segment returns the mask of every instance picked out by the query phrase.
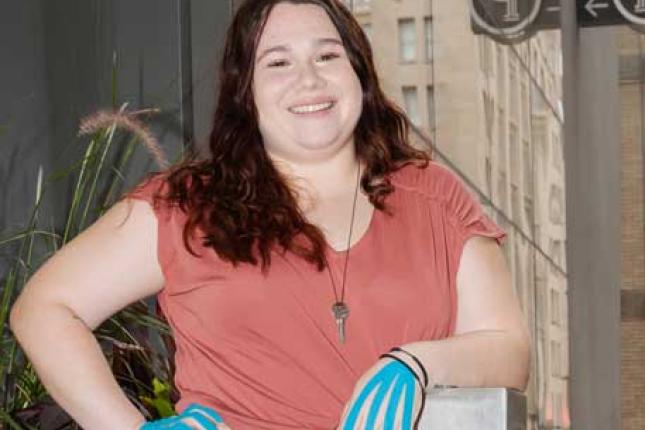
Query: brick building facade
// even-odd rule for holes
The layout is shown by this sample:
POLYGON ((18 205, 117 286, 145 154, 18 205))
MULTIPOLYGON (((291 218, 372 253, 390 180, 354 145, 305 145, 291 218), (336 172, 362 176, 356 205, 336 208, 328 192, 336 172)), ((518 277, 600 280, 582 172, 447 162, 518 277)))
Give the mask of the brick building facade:
POLYGON ((621 342, 621 413, 623 430, 639 430, 645 428, 645 213, 645 178, 644 174, 645 160, 645 125, 643 119, 645 112, 645 100, 643 55, 645 54, 645 37, 625 27, 618 29, 621 117, 620 157, 621 169, 621 342))

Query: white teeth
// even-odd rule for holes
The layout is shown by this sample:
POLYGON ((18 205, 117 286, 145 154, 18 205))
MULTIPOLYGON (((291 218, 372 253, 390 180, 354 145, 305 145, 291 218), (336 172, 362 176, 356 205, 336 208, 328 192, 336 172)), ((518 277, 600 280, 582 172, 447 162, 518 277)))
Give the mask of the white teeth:
POLYGON ((332 107, 333 102, 329 102, 325 103, 317 104, 312 105, 300 106, 289 108, 291 112, 300 114, 303 113, 311 113, 328 109, 332 107))

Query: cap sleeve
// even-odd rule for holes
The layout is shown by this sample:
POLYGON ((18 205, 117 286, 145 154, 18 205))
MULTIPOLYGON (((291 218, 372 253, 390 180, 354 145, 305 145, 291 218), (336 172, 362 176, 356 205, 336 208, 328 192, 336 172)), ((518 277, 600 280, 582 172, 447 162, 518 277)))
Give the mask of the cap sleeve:
POLYGON ((147 202, 152 208, 157 220, 157 257, 163 274, 167 282, 171 273, 170 269, 175 256, 176 242, 182 240, 182 232, 177 225, 175 212, 169 204, 162 199, 156 199, 155 196, 162 196, 167 186, 165 174, 155 174, 145 179, 128 192, 123 195, 121 199, 126 199, 141 200, 147 202))
POLYGON ((457 233, 457 245, 460 249, 468 239, 473 236, 482 236, 492 238, 496 240, 498 244, 502 245, 506 237, 505 231, 498 226, 484 211, 482 206, 476 197, 463 183, 461 179, 452 174, 454 178, 453 185, 448 194, 449 199, 446 208, 448 212, 447 216, 453 220, 457 233))
POLYGON ((457 282, 457 274, 464 246, 468 239, 474 236, 481 236, 491 238, 501 245, 506 237, 506 233, 494 222, 488 217, 475 194, 469 190, 461 178, 447 168, 431 161, 428 187, 437 200, 442 202, 442 217, 444 221, 444 239, 447 262, 448 286, 451 308, 448 332, 452 334, 456 327, 456 320, 458 303, 457 282))
POLYGON ((431 188, 434 194, 440 197, 444 207, 444 215, 446 222, 446 242, 450 263, 451 278, 455 281, 462 253, 466 242, 473 236, 481 236, 494 239, 499 245, 503 244, 507 234, 487 215, 475 194, 469 189, 460 177, 446 167, 432 161, 431 166, 432 172, 431 176, 432 180, 431 188))
POLYGON ((487 215, 475 194, 469 190, 461 178, 447 168, 432 161, 430 169, 434 171, 432 184, 433 194, 440 196, 444 203, 446 220, 450 223, 453 230, 452 246, 457 255, 461 254, 464 243, 472 236, 482 236, 495 239, 499 245, 503 244, 507 234, 487 215))

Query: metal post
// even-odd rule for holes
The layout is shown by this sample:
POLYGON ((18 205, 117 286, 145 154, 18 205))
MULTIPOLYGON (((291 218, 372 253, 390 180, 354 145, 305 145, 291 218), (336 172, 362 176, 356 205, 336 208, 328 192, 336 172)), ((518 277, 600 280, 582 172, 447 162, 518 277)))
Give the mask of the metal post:
POLYGON ((562 40, 563 44, 565 132, 564 156, 566 168, 567 260, 569 279, 569 319, 571 376, 570 395, 572 425, 574 429, 595 430, 620 429, 620 285, 619 244, 620 198, 618 66, 615 29, 611 27, 600 27, 578 30, 575 1, 562 1, 562 40))

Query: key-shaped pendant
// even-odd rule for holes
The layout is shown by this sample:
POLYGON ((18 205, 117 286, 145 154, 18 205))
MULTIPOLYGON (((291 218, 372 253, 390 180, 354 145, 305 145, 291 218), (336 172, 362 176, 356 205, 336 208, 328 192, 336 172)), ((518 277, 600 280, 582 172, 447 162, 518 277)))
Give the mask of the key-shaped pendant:
POLYGON ((332 311, 334 315, 338 329, 340 343, 344 343, 345 339, 345 321, 349 314, 349 309, 347 305, 343 302, 337 302, 332 306, 332 311))

